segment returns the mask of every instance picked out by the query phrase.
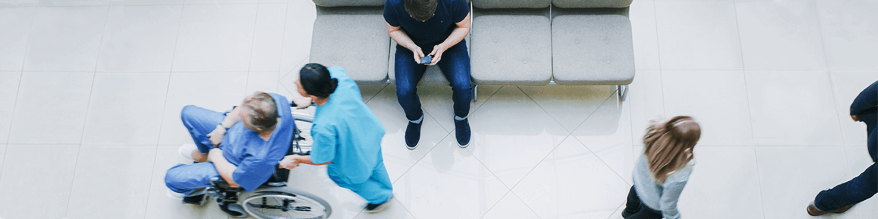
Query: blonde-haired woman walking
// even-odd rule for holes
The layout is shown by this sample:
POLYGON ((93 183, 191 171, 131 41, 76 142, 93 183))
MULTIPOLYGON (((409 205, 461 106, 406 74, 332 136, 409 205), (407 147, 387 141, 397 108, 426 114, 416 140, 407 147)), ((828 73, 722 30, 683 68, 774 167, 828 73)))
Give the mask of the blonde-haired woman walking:
POLYGON ((662 122, 652 121, 643 139, 645 147, 644 152, 636 162, 633 172, 634 184, 629 192, 626 207, 622 214, 623 218, 630 219, 666 218, 671 219, 682 218, 676 207, 677 201, 688 180, 695 163, 693 151, 695 146, 700 138, 701 133, 700 126, 690 116, 677 116, 662 122))

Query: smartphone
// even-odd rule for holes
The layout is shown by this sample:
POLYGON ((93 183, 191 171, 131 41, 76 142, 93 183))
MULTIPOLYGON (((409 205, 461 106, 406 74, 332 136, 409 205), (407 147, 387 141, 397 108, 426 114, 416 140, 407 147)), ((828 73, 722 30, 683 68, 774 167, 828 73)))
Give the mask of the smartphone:
POLYGON ((431 63, 432 60, 432 56, 424 56, 426 57, 422 57, 422 59, 421 59, 419 64, 427 64, 431 63))

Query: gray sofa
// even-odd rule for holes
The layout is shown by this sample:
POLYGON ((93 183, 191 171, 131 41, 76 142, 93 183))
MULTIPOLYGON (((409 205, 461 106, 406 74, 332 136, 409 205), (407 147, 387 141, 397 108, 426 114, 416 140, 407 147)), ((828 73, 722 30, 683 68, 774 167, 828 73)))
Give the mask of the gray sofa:
MULTIPOLYGON (((474 85, 545 85, 554 83, 560 85, 617 85, 619 98, 623 99, 627 91, 626 86, 632 82, 635 74, 631 26, 627 13, 632 0, 471 0, 472 12, 472 28, 467 38, 471 61, 472 78, 474 85)), ((361 85, 394 82, 393 63, 396 45, 387 34, 382 12, 385 0, 313 0, 317 6, 317 16, 314 26, 311 54, 311 61, 331 66, 336 65, 344 67, 355 81, 361 85)), ((449 82, 443 78, 438 66, 430 66, 419 86, 447 86, 449 82)))

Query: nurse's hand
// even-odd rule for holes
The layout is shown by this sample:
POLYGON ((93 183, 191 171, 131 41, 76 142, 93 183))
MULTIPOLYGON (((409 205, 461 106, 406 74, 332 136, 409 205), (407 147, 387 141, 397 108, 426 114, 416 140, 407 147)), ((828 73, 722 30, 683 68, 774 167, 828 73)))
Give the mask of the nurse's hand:
POLYGON ((287 155, 289 156, 285 156, 283 160, 279 162, 279 167, 291 170, 297 167, 299 163, 298 162, 296 158, 296 157, 300 155, 287 155))
POLYGON ((308 107, 312 104, 312 99, 308 97, 294 97, 292 101, 297 105, 296 108, 299 109, 304 109, 308 107))

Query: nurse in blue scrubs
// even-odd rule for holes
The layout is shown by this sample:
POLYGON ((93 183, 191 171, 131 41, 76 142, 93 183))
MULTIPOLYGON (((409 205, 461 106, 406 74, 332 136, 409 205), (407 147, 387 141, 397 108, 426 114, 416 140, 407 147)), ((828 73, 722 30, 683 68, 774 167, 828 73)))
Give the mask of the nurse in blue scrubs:
POLYGON ((366 199, 369 203, 366 207, 367 212, 374 213, 384 210, 392 197, 392 186, 384 165, 380 144, 385 131, 381 123, 364 103, 358 87, 342 68, 337 66, 329 68, 316 63, 309 63, 300 70, 300 79, 295 82, 302 97, 310 98, 317 107, 311 130, 311 134, 314 142, 310 156, 288 155, 278 165, 283 168, 294 169, 298 164, 327 165, 328 176, 341 187, 349 189, 366 199))

